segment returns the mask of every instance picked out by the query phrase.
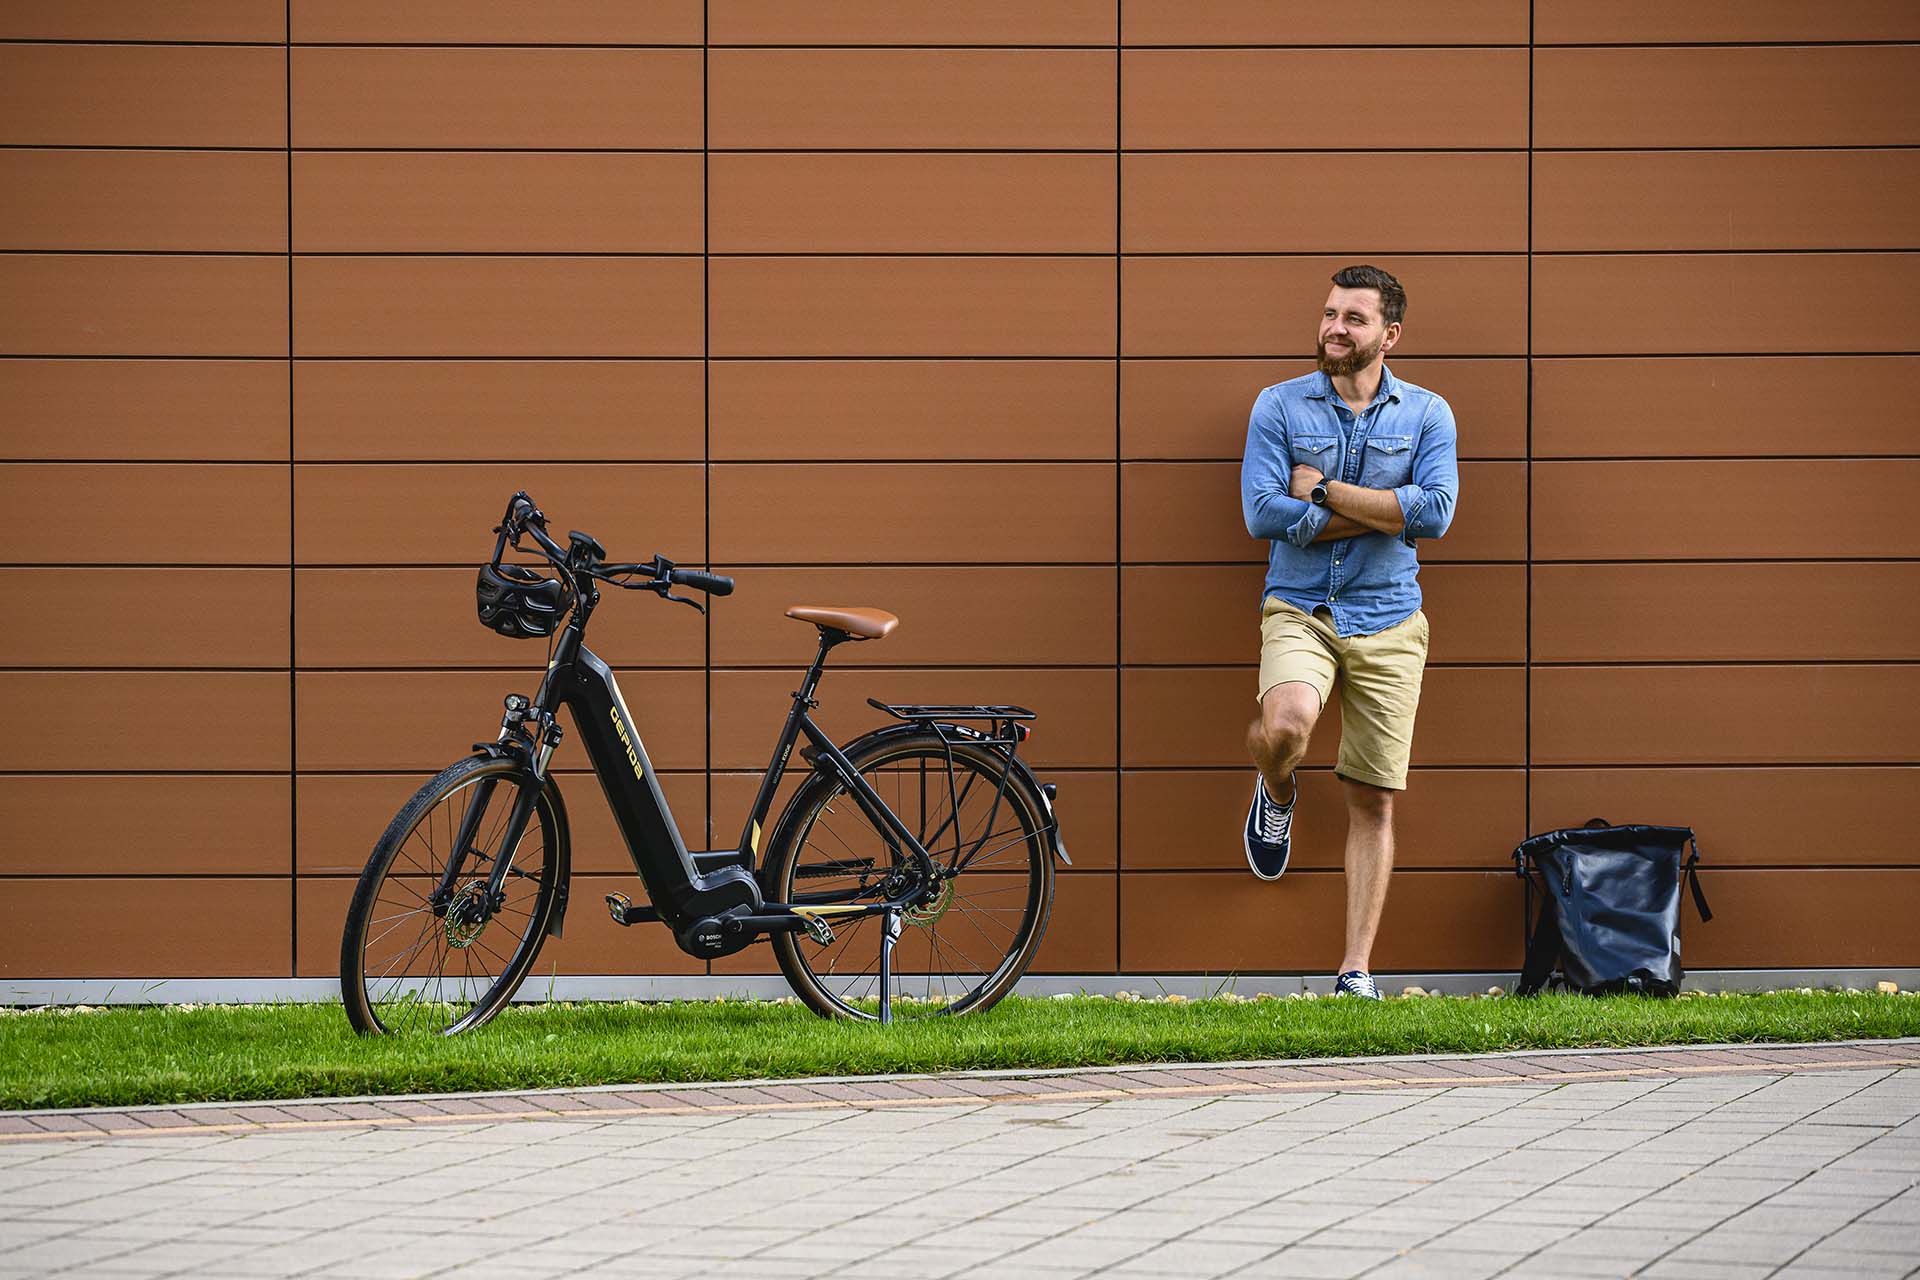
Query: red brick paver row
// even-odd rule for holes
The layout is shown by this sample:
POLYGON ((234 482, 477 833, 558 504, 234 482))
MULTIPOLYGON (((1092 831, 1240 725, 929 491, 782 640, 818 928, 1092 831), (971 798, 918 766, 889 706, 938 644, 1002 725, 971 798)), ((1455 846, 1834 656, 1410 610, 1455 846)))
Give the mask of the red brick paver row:
POLYGON ((1131 1098, 1465 1086, 1549 1085, 1599 1080, 1920 1067, 1920 1039, 1888 1042, 1768 1047, 1500 1055, 1358 1061, 1199 1065, 1014 1075, 986 1074, 630 1088, 342 1101, 306 1100, 264 1105, 0 1112, 0 1143, 450 1123, 480 1124, 523 1119, 602 1119, 622 1116, 1025 1102, 1104 1101, 1131 1098))

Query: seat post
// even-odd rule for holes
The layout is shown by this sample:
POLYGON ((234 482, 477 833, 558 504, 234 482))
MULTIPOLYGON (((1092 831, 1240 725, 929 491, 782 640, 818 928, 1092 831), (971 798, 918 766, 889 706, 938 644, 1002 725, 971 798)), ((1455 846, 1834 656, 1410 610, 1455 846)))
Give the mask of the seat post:
POLYGON ((801 687, 795 694, 796 700, 808 705, 812 705, 814 692, 823 673, 829 651, 838 644, 852 638, 845 633, 825 626, 820 626, 820 648, 805 675, 801 687))

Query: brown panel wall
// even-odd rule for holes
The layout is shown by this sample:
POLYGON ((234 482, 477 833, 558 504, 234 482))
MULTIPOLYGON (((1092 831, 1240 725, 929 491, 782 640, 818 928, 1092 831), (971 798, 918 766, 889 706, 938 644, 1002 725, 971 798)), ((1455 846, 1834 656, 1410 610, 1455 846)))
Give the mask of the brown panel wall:
POLYGON ((106 667, 283 666, 288 649, 292 599, 287 572, 269 568, 81 568, 76 567, 0 568, 0 598, 35 602, 36 611, 53 625, 13 626, 0 633, 0 666, 89 668, 106 667))
POLYGON ((1534 145, 1544 148, 1601 147, 1778 147, 1912 145, 1920 141, 1920 102, 1909 88, 1920 75, 1920 45, 1780 48, 1626 48, 1540 49, 1534 56, 1534 145))
POLYGON ((713 356, 813 355, 818 356, 1090 356, 1111 354, 1115 306, 1112 262, 1088 258, 844 257, 840 258, 715 258, 708 269, 713 356))
POLYGON ((700 263, 694 258, 454 257, 301 257, 293 260, 295 354, 302 356, 699 356, 702 307, 700 263))
POLYGON ((1523 148, 1527 145, 1528 67, 1524 49, 1348 49, 1335 50, 1259 49, 1235 50, 1137 50, 1123 55, 1122 145, 1136 149, 1289 148, 1308 138, 1327 148, 1523 148), (1344 101, 1355 83, 1392 84, 1403 102, 1419 104, 1418 109, 1386 113, 1328 110, 1328 103, 1344 101))
POLYGON ((712 659, 718 666, 791 666, 810 657, 818 636, 812 625, 783 616, 790 605, 876 607, 896 614, 901 626, 881 643, 864 642, 837 652, 840 665, 1108 665, 1115 661, 1116 576, 1111 565, 1034 566, 1013 572, 983 565, 895 567, 853 565, 811 568, 747 569, 734 572, 737 594, 712 615, 712 659))
POLYGON ((750 153, 712 156, 710 242, 713 252, 856 253, 997 252, 1114 252, 1116 203, 1114 165, 1110 156, 1079 154, 800 154, 750 153))
POLYGON ((1073 561, 1112 561, 1115 500, 1112 467, 1092 464, 1009 463, 1005 464, 732 465, 710 469, 714 560, 733 563, 861 563, 874 561, 967 563, 1073 561))
POLYGON ((308 152, 294 156, 291 181, 295 252, 643 253, 698 253, 702 247, 702 161, 698 154, 308 152))
POLYGON ((1920 254, 1731 253, 1539 257, 1533 276, 1533 342, 1540 355, 1697 353, 1754 354, 1910 352, 1920 347, 1920 254), (1835 324, 1827 308, 1811 300, 1869 296, 1876 300, 1871 324, 1835 324), (1649 324, 1649 306, 1658 306, 1659 322, 1649 324), (1696 300, 1710 300, 1710 305, 1685 305, 1696 300))
POLYGON ((0 771, 111 772, 144 771, 283 771, 290 767, 288 672, 178 671, 12 671, 0 672, 0 694, 20 723, 35 726, 32 735, 12 735, 0 749, 0 771))
POLYGON ((1625 564, 1535 565, 1532 655, 1540 662, 1693 661, 1912 661, 1920 656, 1920 564, 1833 562, 1797 563, 1718 563, 1694 564, 1625 564), (1787 616, 1808 619, 1813 625, 1787 625, 1787 616))
POLYGON ((0 354, 61 356, 285 356, 288 336, 288 281, 284 261, 264 257, 212 256, 47 255, 0 255, 0 293, 10 304, 0 312, 0 354))
POLYGON ((1904 763, 1920 758, 1920 727, 1907 712, 1920 697, 1920 664, 1877 665, 1538 667, 1532 673, 1532 747, 1536 764, 1637 763, 1659 764, 1904 763))
MULTIPOLYGON (((300 461, 563 459, 598 461, 699 461, 703 450, 703 368, 695 360, 513 360, 299 360, 292 366, 293 454, 300 461)), ((282 406, 286 399, 285 370, 279 370, 282 406)))
POLYGON ((490 527, 501 519, 508 498, 520 487, 539 495, 552 511, 597 512, 593 532, 618 555, 631 548, 636 559, 651 556, 648 546, 658 546, 675 561, 697 562, 705 554, 700 537, 702 501, 700 468, 690 465, 531 466, 438 464, 299 465, 294 473, 296 555, 301 564, 479 563, 491 553, 490 527))
MULTIPOLYGON (((1687 933, 1691 966, 1916 965, 1914 854, 1920 556, 1905 498, 1919 487, 1920 29, 1910 3, 1385 1, 1357 46, 1350 14, 1259 2, 716 0, 131 5, 80 0, 0 12, 0 496, 17 513, 0 589, 37 605, 0 643, 0 698, 36 730, 0 753, 0 911, 9 977, 331 974, 352 877, 388 816, 430 772, 496 732, 501 695, 535 685, 546 646, 502 640, 475 622, 471 576, 514 489, 626 559, 659 553, 738 576, 707 616, 632 594, 605 601, 592 643, 616 668, 690 845, 733 839, 813 636, 789 604, 873 605, 902 617, 896 635, 836 651, 818 714, 843 735, 881 723, 863 699, 1026 702, 1042 713, 1025 753, 1058 786, 1069 849, 1041 972, 1326 971, 1341 948, 1339 711, 1315 732, 1293 874, 1265 887, 1240 870, 1263 548, 1242 528, 1236 481, 1253 396, 1309 369, 1316 314, 1334 269, 1371 260, 1401 275, 1411 300, 1394 372, 1449 399, 1465 460, 1456 526, 1420 551, 1433 644, 1379 969, 1498 969, 1519 963, 1518 890, 1504 859, 1522 835, 1599 816, 1696 826, 1719 918, 1687 933), (153 916, 155 895, 242 920, 230 936, 149 922, 107 945, 98 920, 153 916), (1394 110, 1348 110, 1353 84, 1391 85, 1394 110)), ((543 970, 766 975, 764 947, 708 967, 656 929, 616 930, 597 898, 640 888, 573 733, 556 757, 576 828, 574 914, 543 970)))
POLYGON ((1865 40, 1909 40, 1920 38, 1920 15, 1903 0, 1865 0, 1840 9, 1807 5, 1797 0, 1699 0, 1679 7, 1660 0, 1614 0, 1603 7, 1576 0, 1534 0, 1534 40, 1540 44, 1787 42, 1865 40))
POLYGON ((38 146, 282 148, 286 145, 286 56, 280 48, 145 45, 0 43, 0 144, 38 146))
POLYGON ((65 978, 248 977, 286 973, 291 930, 292 886, 288 880, 220 878, 114 878, 102 876, 79 882, 63 879, 12 878, 0 900, 0 926, 9 942, 0 959, 0 973, 16 980, 55 975, 65 978), (221 921, 218 929, 206 928, 208 920, 221 921))
POLYGON ((1783 356, 1757 357, 1662 357, 1619 359, 1541 359, 1533 361, 1533 448, 1535 457, 1771 456, 1821 458, 1913 453, 1917 437, 1906 411, 1920 393, 1920 360, 1910 356, 1783 356), (1827 432, 1808 428, 1831 414, 1831 397, 1840 386, 1849 405, 1843 442, 1827 432), (1705 387, 1715 408, 1709 415, 1694 411, 1692 403, 1705 387))
POLYGON ((762 0, 714 0, 709 5, 709 38, 714 45, 905 45, 1004 45, 1111 44, 1116 36, 1115 8, 1102 0, 1059 0, 1039 7, 1020 0, 978 0, 960 7, 938 0, 762 0))
POLYGON ((1908 497, 1920 483, 1920 458, 1872 461, 1849 459, 1824 463, 1826 473, 1846 495, 1811 522, 1768 518, 1767 513, 1788 513, 1805 501, 1805 463, 1781 460, 1544 462, 1533 467, 1535 509, 1534 554, 1538 559, 1655 559, 1685 556, 1735 559, 1848 556, 1887 557, 1920 555, 1920 531, 1908 513, 1908 497))
MULTIPOLYGON (((1267 0, 1214 0, 1202 5, 1183 0, 1129 0, 1123 11, 1123 41, 1129 45, 1350 45, 1356 37, 1351 15, 1333 10, 1274 5, 1267 0)), ((1528 39, 1528 5, 1521 0, 1457 0, 1440 7, 1417 0, 1388 0, 1369 9, 1366 35, 1370 44, 1525 44, 1528 39)))
POLYGON ((0 852, 0 875, 93 876, 215 875, 220 876, 285 876, 293 847, 290 819, 290 781, 285 775, 211 776, 140 774, 109 776, 35 774, 0 777, 0 815, 10 835, 0 852))
POLYGON ((285 157, 275 153, 49 149, 0 151, 0 248, 18 250, 284 252, 287 245, 287 177, 285 157))
POLYGON ((276 45, 286 38, 285 11, 250 0, 180 0, 161 6, 129 6, 118 0, 70 0, 58 5, 13 5, 0 10, 0 40, 272 42, 276 45))
POLYGON ((1635 249, 1650 250, 1907 249, 1916 243, 1913 198, 1920 193, 1920 153, 1901 150, 1772 150, 1758 151, 1543 152, 1534 159, 1534 248, 1544 252, 1635 249))
POLYGON ((374 0, 298 0, 292 7, 292 40, 297 43, 493 44, 548 43, 587 45, 701 44, 701 5, 698 0, 653 0, 643 5, 621 0, 549 0, 533 9, 515 0, 414 0, 400 7, 374 0))
POLYGON ((292 51, 292 144, 300 148, 527 148, 532 149, 699 148, 701 144, 701 65, 698 51, 673 49, 304 47, 292 51))
POLYGON ((289 534, 285 468, 256 464, 19 463, 0 466, 0 504, 11 510, 84 513, 84 519, 22 521, 9 543, 10 559, 26 564, 284 564, 289 534))
POLYGON ((1094 50, 724 49, 709 54, 708 142, 714 149, 1111 148, 1114 142, 1114 53, 1094 50))
POLYGON ((1527 156, 1523 153, 1318 153, 1254 152, 1246 153, 1149 153, 1123 156, 1122 244, 1126 252, 1339 252, 1353 244, 1368 244, 1374 253, 1523 252, 1527 249, 1527 156), (1422 191, 1418 202, 1385 201, 1374 198, 1381 189, 1422 191), (1337 220, 1326 216, 1330 207, 1342 210, 1337 220))
POLYGON ((711 364, 708 406, 709 447, 714 461, 843 459, 850 460, 1059 459, 1111 457, 1116 392, 1110 363, 1091 360, 803 360, 730 360, 711 364))
POLYGON ((0 398, 16 428, 0 434, 0 447, 9 459, 262 460, 285 458, 289 412, 284 363, 268 360, 8 359, 0 359, 0 398))

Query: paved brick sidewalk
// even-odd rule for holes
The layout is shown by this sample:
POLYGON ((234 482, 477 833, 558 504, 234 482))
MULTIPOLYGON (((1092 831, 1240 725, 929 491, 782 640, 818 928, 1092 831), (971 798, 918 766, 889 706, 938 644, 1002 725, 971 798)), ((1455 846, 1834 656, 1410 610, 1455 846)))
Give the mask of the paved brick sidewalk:
POLYGON ((1020 1277, 1137 1276, 1915 1276, 1920 1265, 1920 1040, 1839 1045, 1261 1064, 687 1088, 606 1089, 447 1098, 5 1115, 0 1148, 0 1276, 437 1276, 1020 1277))

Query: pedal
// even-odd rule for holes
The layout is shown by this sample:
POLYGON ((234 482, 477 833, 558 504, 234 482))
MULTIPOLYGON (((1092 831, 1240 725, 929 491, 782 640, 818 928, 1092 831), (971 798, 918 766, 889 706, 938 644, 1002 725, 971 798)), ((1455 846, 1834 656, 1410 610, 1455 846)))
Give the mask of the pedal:
POLYGON ((605 901, 614 922, 622 926, 659 921, 657 909, 651 906, 635 906, 626 894, 616 892, 605 895, 605 901))
POLYGON ((833 943, 836 935, 825 917, 805 912, 802 917, 809 937, 819 945, 826 946, 833 943))

